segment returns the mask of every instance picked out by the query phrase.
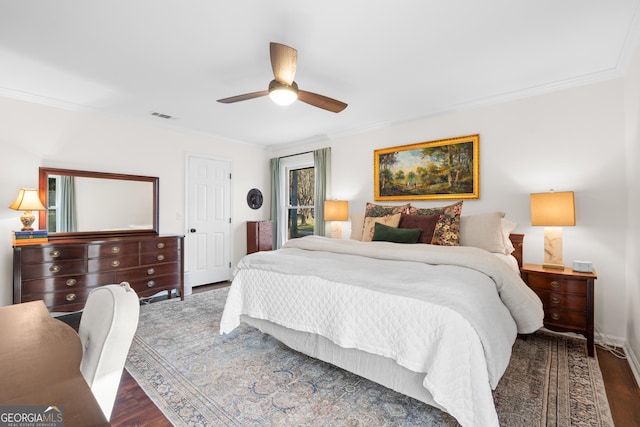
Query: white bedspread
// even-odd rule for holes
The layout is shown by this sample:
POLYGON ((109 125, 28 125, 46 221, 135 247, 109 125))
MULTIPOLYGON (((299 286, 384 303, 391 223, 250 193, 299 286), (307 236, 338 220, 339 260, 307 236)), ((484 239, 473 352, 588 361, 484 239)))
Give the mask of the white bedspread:
POLYGON ((426 373, 423 384, 438 405, 452 415, 464 426, 498 426, 498 421, 491 392, 506 369, 517 332, 530 333, 542 327, 542 303, 506 263, 478 248, 349 241, 310 236, 289 241, 282 250, 256 253, 243 258, 237 267, 222 318, 220 332, 228 333, 238 326, 242 314, 270 321, 292 329, 319 334, 346 348, 354 348, 393 359, 400 365, 413 371, 426 373))

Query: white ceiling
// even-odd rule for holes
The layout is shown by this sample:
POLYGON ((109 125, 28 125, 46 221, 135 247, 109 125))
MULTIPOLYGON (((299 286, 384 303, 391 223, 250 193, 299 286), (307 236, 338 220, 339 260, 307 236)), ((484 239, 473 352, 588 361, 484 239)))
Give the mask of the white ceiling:
POLYGON ((95 111, 233 140, 270 146, 289 144, 365 131, 375 127, 621 76, 640 36, 639 0, 326 0, 322 1, 114 0, 105 1, 67 0, 0 0, 0 95, 68 108, 95 111), (296 80, 300 88, 344 101, 350 105, 338 115, 299 102, 287 107, 275 106, 268 97, 225 105, 215 99, 266 89, 272 75, 269 57, 269 41, 286 44, 299 50, 296 80), (172 115, 171 121, 151 116, 152 111, 172 115))

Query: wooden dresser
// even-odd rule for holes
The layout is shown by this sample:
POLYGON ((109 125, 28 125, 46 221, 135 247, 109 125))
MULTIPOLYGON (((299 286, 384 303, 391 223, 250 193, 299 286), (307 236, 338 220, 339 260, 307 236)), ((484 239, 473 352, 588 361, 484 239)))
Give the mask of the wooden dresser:
POLYGON ((247 253, 249 254, 260 251, 272 251, 272 225, 271 221, 249 221, 247 224, 247 253))
POLYGON ((14 303, 43 300, 50 312, 64 312, 77 311, 82 309, 91 290, 98 286, 128 281, 140 297, 148 297, 167 290, 171 298, 171 291, 175 289, 183 300, 184 296, 184 269, 183 236, 169 236, 145 235, 96 239, 80 238, 54 240, 46 244, 28 245, 14 247, 13 271, 14 303))

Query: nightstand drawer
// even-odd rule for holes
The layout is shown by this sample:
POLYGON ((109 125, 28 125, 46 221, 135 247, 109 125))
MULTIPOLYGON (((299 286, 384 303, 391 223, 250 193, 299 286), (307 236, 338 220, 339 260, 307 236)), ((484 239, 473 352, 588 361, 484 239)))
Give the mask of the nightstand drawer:
POLYGON ((528 285, 533 288, 563 293, 568 293, 580 295, 587 295, 587 288, 584 280, 562 279, 546 276, 542 276, 534 274, 528 274, 528 285))
POLYGON ((578 312, 555 309, 548 309, 545 307, 544 323, 547 327, 552 326, 575 330, 586 331, 587 313, 585 312, 578 312))
POLYGON ((554 292, 538 289, 533 289, 542 301, 545 309, 560 308, 564 310, 572 311, 587 312, 587 301, 585 296, 569 294, 569 293, 554 292))

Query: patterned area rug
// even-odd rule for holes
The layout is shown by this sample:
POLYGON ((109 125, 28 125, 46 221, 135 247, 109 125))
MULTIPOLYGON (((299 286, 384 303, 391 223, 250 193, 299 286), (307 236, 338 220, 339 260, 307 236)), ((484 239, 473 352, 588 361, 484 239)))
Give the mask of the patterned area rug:
MULTIPOLYGON (((243 325, 227 335, 219 336, 219 321, 228 289, 224 288, 187 296, 184 302, 174 299, 145 305, 141 309, 139 326, 125 367, 170 421, 177 426, 456 426, 457 422, 446 413, 333 366, 293 351, 256 329, 243 325)), ((613 426, 597 359, 587 357, 584 341, 539 333, 516 341, 510 365, 494 394, 501 426, 613 426)))

